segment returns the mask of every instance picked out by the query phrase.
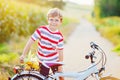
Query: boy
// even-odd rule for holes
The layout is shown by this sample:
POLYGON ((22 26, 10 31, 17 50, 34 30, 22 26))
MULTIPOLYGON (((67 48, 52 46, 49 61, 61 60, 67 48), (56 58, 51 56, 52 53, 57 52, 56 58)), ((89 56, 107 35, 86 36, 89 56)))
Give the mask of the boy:
MULTIPOLYGON (((63 37, 61 33, 58 29, 59 25, 60 26, 62 22, 62 15, 59 9, 58 8, 54 8, 49 10, 47 15, 48 19, 48 25, 42 26, 41 26, 33 33, 31 37, 28 41, 23 51, 23 53, 20 57, 20 61, 23 62, 24 58, 25 58, 26 54, 30 48, 33 43, 37 40, 38 40, 38 49, 37 56, 40 61, 40 62, 45 61, 51 61, 62 62, 63 60, 63 37)), ((41 63, 40 67, 41 71, 40 69, 40 73, 44 75, 45 76, 49 74, 49 68, 44 67, 41 63)), ((58 66, 60 67, 53 67, 51 68, 53 72, 56 70, 60 72, 62 72, 62 66, 58 66)), ((60 80, 64 80, 61 76, 60 79, 60 80)))

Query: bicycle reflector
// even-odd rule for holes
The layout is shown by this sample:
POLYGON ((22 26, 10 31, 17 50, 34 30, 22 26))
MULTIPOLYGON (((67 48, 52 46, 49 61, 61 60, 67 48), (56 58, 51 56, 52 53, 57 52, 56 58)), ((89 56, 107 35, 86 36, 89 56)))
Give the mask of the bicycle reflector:
POLYGON ((13 71, 15 74, 19 72, 17 71, 21 68, 19 66, 15 66, 13 69, 13 71))

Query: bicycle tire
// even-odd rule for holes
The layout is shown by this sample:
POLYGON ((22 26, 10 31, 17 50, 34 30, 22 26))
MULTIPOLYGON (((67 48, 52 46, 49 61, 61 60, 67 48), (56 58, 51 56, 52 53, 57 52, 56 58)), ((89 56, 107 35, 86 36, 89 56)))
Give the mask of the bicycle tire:
POLYGON ((12 80, 43 80, 43 79, 36 75, 30 74, 21 74, 23 75, 19 75, 13 78, 12 80))
POLYGON ((103 77, 99 80, 120 80, 120 79, 119 79, 115 77, 109 76, 105 76, 107 77, 103 77))

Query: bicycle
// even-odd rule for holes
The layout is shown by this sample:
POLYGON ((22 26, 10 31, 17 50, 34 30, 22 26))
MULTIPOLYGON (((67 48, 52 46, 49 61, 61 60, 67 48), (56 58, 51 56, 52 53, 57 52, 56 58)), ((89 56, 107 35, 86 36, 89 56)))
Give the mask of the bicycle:
MULTIPOLYGON (((101 79, 101 75, 102 73, 105 69, 106 60, 107 60, 105 52, 96 44, 93 42, 92 43, 91 41, 90 46, 92 50, 89 54, 85 56, 86 59, 90 59, 91 64, 86 70, 78 72, 55 72, 54 74, 50 74, 46 76, 43 76, 42 73, 41 75, 39 71, 35 71, 33 68, 29 70, 24 70, 24 68, 21 68, 17 69, 17 74, 16 74, 11 78, 8 79, 11 80, 59 80, 59 77, 71 77, 75 79, 76 80, 86 80, 89 76, 93 76, 97 79, 95 80, 99 80, 101 79), (101 54, 101 59, 100 57, 99 61, 95 62, 95 58, 98 58, 94 55, 98 53, 97 52, 101 54), (96 66, 99 64, 101 64, 99 68, 96 66)), ((44 62, 46 61, 42 62, 43 65, 48 68, 52 66, 59 66, 63 65, 63 62, 46 62, 48 61, 44 62)))

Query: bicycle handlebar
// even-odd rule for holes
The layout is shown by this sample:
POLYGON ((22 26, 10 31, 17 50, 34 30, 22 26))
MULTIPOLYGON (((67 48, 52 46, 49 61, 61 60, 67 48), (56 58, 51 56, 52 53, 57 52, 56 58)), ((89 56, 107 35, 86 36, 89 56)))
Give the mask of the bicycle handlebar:
POLYGON ((93 58, 97 58, 94 56, 95 51, 92 52, 90 52, 87 56, 86 54, 85 59, 89 59, 90 57, 91 63, 94 63, 93 58))
POLYGON ((98 51, 98 45, 93 42, 90 42, 90 47, 94 49, 97 49, 98 51))
POLYGON ((89 53, 89 54, 85 56, 85 59, 89 59, 90 57, 91 63, 94 63, 93 58, 96 58, 94 55, 96 51, 95 50, 99 51, 102 55, 100 56, 102 56, 100 60, 96 63, 96 65, 101 62, 101 64, 102 64, 100 69, 99 72, 100 74, 104 69, 105 71, 105 67, 106 61, 107 60, 105 52, 96 44, 94 42, 90 42, 90 46, 93 50, 93 51, 89 53))
MULTIPOLYGON (((95 52, 93 49, 93 51, 89 53, 89 54, 85 56, 85 59, 89 59, 90 57, 92 64, 94 62, 93 59, 93 58, 97 58, 94 56, 95 52)), ((90 42, 90 47, 94 49, 97 49, 98 51, 98 45, 93 42, 90 42)))

